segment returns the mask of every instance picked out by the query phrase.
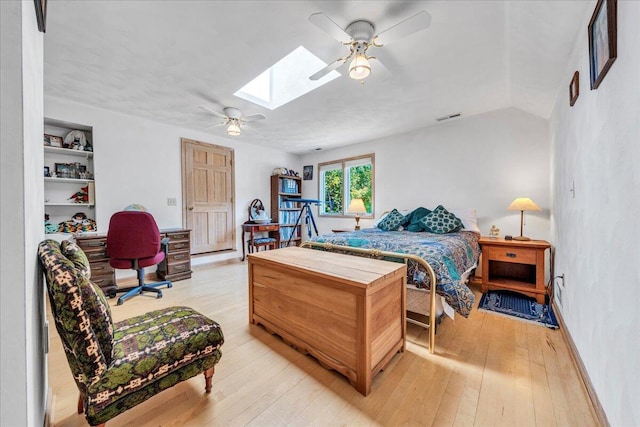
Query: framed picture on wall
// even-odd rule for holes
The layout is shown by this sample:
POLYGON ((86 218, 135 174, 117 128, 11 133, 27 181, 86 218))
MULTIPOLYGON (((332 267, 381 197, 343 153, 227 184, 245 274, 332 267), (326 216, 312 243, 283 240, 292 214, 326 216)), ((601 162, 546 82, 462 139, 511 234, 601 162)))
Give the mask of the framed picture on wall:
POLYGON ((579 95, 579 71, 575 71, 570 84, 569 86, 570 106, 574 105, 579 95))
POLYGON ((308 165, 303 167, 303 180, 312 180, 313 178, 313 165, 308 165))
POLYGON ((615 60, 617 56, 617 0, 598 0, 598 2, 588 26, 590 74, 591 90, 596 89, 600 84, 615 60))

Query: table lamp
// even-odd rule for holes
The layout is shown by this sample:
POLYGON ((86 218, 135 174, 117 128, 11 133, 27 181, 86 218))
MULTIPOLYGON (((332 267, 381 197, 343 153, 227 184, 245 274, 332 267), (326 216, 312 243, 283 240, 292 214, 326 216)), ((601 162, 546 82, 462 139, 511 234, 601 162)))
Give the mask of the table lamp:
POLYGON ((356 223, 355 230, 360 230, 359 222, 360 218, 359 214, 362 213, 366 213, 367 211, 365 207, 364 203, 362 199, 352 199, 349 206, 348 211, 348 213, 355 213, 355 217, 356 223))
POLYGON ((523 215, 524 211, 541 211, 541 207, 537 206, 535 202, 528 198, 516 198, 507 208, 507 210, 519 210, 521 213, 520 236, 514 237, 513 240, 523 241, 527 241, 531 240, 529 237, 523 236, 523 215))

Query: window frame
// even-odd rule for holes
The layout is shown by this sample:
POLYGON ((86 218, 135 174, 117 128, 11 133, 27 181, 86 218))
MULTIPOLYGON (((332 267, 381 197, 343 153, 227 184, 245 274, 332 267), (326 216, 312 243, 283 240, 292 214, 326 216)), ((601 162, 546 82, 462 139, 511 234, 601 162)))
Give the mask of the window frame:
POLYGON ((324 202, 325 195, 323 190, 324 185, 323 166, 340 165, 338 169, 342 171, 343 177, 343 185, 342 192, 344 204, 343 205, 342 213, 325 213, 322 206, 319 207, 319 217, 326 218, 354 218, 357 214, 351 214, 347 212, 350 201, 350 192, 346 185, 349 179, 348 173, 348 168, 353 167, 348 163, 364 159, 368 159, 371 166, 371 213, 366 213, 358 216, 361 218, 371 219, 375 217, 375 153, 366 154, 340 159, 318 163, 317 165, 318 175, 318 198, 324 202))

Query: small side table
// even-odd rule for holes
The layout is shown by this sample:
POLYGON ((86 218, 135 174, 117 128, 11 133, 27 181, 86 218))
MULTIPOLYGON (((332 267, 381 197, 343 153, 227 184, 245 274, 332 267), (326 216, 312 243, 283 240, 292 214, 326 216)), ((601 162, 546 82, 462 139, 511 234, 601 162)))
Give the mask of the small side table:
POLYGON ((546 292, 544 277, 545 269, 545 251, 550 248, 549 242, 542 240, 520 241, 497 238, 481 237, 479 243, 482 248, 482 291, 485 292, 490 289, 515 291, 537 299, 537 303, 544 304, 546 292))
POLYGON ((279 229, 280 225, 277 223, 266 223, 259 224, 247 222, 242 225, 242 236, 243 250, 242 261, 244 261, 246 257, 245 246, 245 233, 249 233, 249 237, 246 241, 246 248, 249 254, 260 249, 260 247, 264 247, 276 249, 280 247, 280 234, 279 229), (256 236, 256 233, 260 233, 264 232, 268 233, 268 237, 264 237, 256 236))

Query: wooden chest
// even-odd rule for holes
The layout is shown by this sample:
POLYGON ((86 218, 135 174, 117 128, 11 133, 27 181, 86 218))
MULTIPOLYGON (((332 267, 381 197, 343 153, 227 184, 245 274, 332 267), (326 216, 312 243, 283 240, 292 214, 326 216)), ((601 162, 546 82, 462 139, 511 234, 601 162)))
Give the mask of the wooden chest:
POLYGON ((404 352, 406 335, 406 312, 405 308, 406 288, 406 266, 403 264, 295 247, 288 247, 249 255, 249 314, 251 323, 263 325, 269 332, 278 334, 287 342, 302 352, 311 354, 324 366, 333 369, 346 376, 352 385, 365 396, 370 394, 372 378, 387 365, 395 353, 404 352))

